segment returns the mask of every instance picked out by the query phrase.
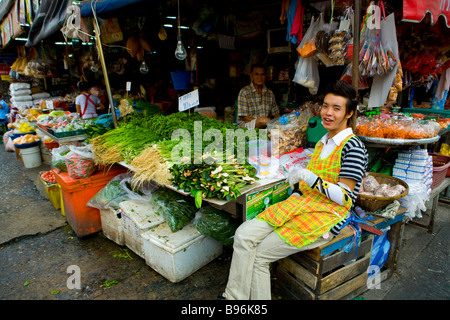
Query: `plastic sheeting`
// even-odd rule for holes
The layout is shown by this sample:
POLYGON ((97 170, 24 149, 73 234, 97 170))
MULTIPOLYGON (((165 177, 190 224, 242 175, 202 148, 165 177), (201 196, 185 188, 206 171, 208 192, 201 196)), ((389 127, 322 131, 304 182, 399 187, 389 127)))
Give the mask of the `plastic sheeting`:
POLYGON ((42 0, 37 15, 32 24, 29 33, 28 40, 25 45, 27 47, 32 47, 40 44, 41 40, 45 39, 61 29, 68 14, 67 7, 71 4, 71 0, 42 0))
POLYGON ((148 13, 145 9, 152 9, 157 8, 162 0, 92 0, 88 1, 84 1, 81 5, 81 17, 93 17, 93 9, 95 9, 96 15, 101 18, 107 18, 116 17, 120 15, 124 15, 136 13, 138 12, 143 13, 148 13))

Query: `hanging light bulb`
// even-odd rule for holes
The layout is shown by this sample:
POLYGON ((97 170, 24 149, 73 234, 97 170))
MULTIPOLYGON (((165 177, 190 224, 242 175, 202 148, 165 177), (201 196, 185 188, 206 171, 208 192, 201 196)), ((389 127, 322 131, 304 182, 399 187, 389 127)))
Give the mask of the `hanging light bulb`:
POLYGON ((186 59, 187 55, 187 53, 181 40, 181 35, 178 35, 178 39, 177 46, 175 52, 175 56, 178 60, 182 60, 186 59))
POLYGON ((140 71, 143 75, 144 74, 148 73, 149 70, 145 62, 146 61, 143 61, 140 67, 140 71))
POLYGON ((178 1, 178 27, 177 46, 175 52, 175 56, 178 60, 182 60, 186 59, 187 55, 187 53, 181 40, 180 21, 180 15, 179 4, 179 0, 178 1))

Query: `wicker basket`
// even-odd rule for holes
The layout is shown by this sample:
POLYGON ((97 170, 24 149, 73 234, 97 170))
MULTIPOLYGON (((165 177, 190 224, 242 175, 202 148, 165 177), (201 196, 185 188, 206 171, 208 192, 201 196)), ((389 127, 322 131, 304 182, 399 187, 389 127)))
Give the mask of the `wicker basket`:
POLYGON ((408 184, 401 179, 380 173, 368 172, 368 174, 372 176, 376 179, 379 184, 387 184, 392 186, 399 184, 405 187, 405 191, 401 194, 397 196, 393 197, 381 197, 377 196, 365 195, 358 194, 356 204, 365 210, 373 212, 391 203, 395 200, 397 200, 404 197, 408 194, 409 190, 408 184))
POLYGON ((450 165, 450 157, 444 155, 433 153, 429 153, 432 157, 433 161, 433 183, 432 181, 431 189, 433 189, 439 186, 444 180, 447 175, 450 165))

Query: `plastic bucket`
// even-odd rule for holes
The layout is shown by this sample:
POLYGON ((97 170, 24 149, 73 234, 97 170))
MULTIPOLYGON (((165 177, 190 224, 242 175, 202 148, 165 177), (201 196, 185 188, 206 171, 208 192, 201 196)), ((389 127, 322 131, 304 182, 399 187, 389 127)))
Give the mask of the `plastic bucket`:
POLYGON ((175 90, 185 90, 189 89, 190 85, 191 71, 176 71, 171 73, 172 80, 174 87, 175 90))
POLYGON ((42 163, 40 148, 39 146, 35 146, 35 147, 26 148, 24 149, 20 149, 20 154, 22 158, 25 168, 32 168, 39 167, 42 163))

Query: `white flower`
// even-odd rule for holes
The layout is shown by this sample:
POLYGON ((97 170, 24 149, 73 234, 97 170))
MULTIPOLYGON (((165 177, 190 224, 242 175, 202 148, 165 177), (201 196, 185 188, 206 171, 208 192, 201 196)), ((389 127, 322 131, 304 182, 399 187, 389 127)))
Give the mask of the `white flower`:
POLYGON ((223 167, 222 169, 222 166, 217 167, 213 172, 210 173, 213 175, 214 175, 222 171, 223 167))
POLYGON ((256 180, 248 175, 241 178, 245 181, 249 181, 253 182, 256 180))

